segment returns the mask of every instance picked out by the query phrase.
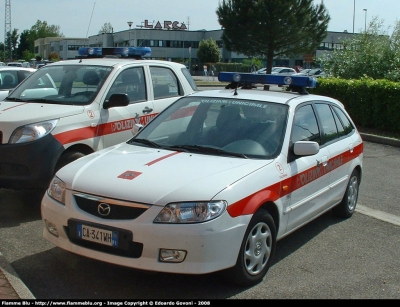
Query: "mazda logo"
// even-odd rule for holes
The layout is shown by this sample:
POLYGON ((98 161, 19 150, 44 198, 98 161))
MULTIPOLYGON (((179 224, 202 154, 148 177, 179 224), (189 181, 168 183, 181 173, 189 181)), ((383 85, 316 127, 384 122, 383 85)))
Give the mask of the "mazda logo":
POLYGON ((108 216, 110 213, 111 209, 110 205, 109 205, 105 203, 100 203, 98 206, 97 210, 99 214, 99 215, 104 216, 108 216))

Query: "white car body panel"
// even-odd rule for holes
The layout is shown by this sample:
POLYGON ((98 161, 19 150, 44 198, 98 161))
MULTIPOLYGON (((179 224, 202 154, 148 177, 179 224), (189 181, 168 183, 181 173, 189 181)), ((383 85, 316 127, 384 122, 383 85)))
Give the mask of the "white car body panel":
POLYGON ((80 159, 69 168, 64 168, 59 171, 61 176, 69 183, 68 189, 78 191, 84 187, 85 193, 94 194, 98 193, 99 183, 102 187, 102 194, 108 197, 164 206, 168 203, 177 199, 184 200, 194 199, 199 200, 212 200, 221 191, 233 184, 244 176, 271 163, 271 160, 256 160, 232 158, 222 159, 216 156, 200 155, 148 148, 123 144, 80 159), (129 179, 119 178, 129 171, 138 173, 137 178, 129 179), (91 178, 98 178, 105 171, 110 175, 102 182, 94 182, 91 178), (152 193, 146 194, 140 192, 151 188, 152 193), (160 184, 154 183, 154 177, 158 178, 160 184), (189 196, 186 191, 192 191, 189 196), (202 187, 200 190, 195 187, 202 187), (202 165, 201 169, 197 165, 202 165))
MULTIPOLYGON (((110 263, 144 270, 185 274, 202 274, 233 268, 246 253, 241 250, 242 243, 247 241, 245 235, 254 216, 260 211, 268 211, 276 225, 276 241, 281 239, 336 206, 342 199, 353 170, 362 168, 363 142, 355 126, 345 137, 321 144, 312 140, 300 140, 306 153, 302 156, 293 157, 291 150, 295 124, 296 112, 304 105, 310 106, 315 100, 327 105, 333 104, 343 107, 341 103, 330 97, 284 92, 224 89, 193 93, 183 98, 161 113, 148 125, 138 132, 130 142, 119 144, 97 152, 75 161, 58 171, 56 177, 65 183, 65 200, 62 204, 46 193, 42 201, 43 237, 57 246, 74 253, 110 263), (279 142, 276 151, 244 154, 250 145, 246 143, 244 151, 222 152, 232 144, 218 146, 200 142, 206 139, 204 130, 215 128, 221 115, 228 109, 242 108, 238 117, 224 124, 234 123, 228 130, 238 128, 237 134, 253 123, 251 117, 242 118, 249 104, 260 112, 274 108, 285 110, 279 142), (144 249, 139 257, 127 257, 100 251, 100 248, 87 246, 83 240, 78 242, 70 236, 75 229, 69 226, 71 221, 99 228, 103 227, 130 231, 133 236, 132 241, 144 249), (156 218, 170 203, 226 201, 228 209, 212 220, 188 223, 172 221, 161 223, 154 222, 156 218), (142 213, 134 218, 107 218, 96 215, 102 202, 128 208, 145 207, 142 213), (162 262, 159 258, 160 249, 187 250, 186 258, 178 263, 162 262), (90 210, 83 207, 79 199, 82 195, 96 203, 90 210), (49 232, 48 222, 58 231, 58 237, 49 232), (197 138, 186 138, 185 133, 192 131, 197 138), (181 136, 185 141, 179 143, 181 136), (215 126, 211 124, 214 118, 215 126)), ((274 118, 265 119, 257 124, 277 123, 279 115, 270 111, 274 118)), ((257 253, 257 244, 248 248, 257 253)), ((312 129, 303 128, 313 137, 312 129)), ((272 143, 273 134, 267 138, 272 143)), ((245 142, 251 139, 246 134, 245 142)))
POLYGON ((5 124, 2 126, 3 138, 8 140, 16 127, 18 127, 47 120, 58 119, 78 115, 84 113, 84 106, 51 105, 47 104, 29 103, 4 101, 1 104, 2 110, 6 110, 4 112, 0 112, 0 122, 5 124))

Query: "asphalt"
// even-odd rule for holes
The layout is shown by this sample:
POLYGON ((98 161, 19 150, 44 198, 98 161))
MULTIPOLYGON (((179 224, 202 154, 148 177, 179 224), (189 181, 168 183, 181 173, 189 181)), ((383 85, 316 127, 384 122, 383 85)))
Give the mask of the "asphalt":
MULTIPOLYGON (((0 251, 0 301, 7 300, 32 300, 36 299, 29 289, 20 278, 13 268, 11 264, 7 260, 0 251)), ((400 148, 400 140, 363 133, 360 133, 364 141, 388 145, 400 148)), ((207 77, 203 76, 202 80, 209 81, 213 81, 213 77, 207 77)), ((201 78, 197 77, 194 77, 195 80, 201 78)))

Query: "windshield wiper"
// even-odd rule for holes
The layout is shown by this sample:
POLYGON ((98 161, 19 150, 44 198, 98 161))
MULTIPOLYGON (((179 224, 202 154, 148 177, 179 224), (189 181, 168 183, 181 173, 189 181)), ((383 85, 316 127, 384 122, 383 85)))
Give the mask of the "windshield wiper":
POLYGON ((10 97, 6 97, 6 98, 3 99, 6 100, 21 102, 25 102, 27 101, 19 98, 10 97))
POLYGON ((55 101, 53 100, 41 98, 34 98, 26 100, 28 102, 38 102, 51 103, 55 103, 55 101))
POLYGON ((160 148, 161 146, 154 142, 150 141, 146 139, 141 139, 133 138, 127 142, 128 144, 137 143, 138 143, 149 146, 149 147, 160 148))
POLYGON ((244 158, 247 159, 247 156, 241 153, 232 152, 212 147, 203 146, 197 145, 173 145, 168 147, 168 149, 172 149, 172 150, 196 152, 210 154, 215 154, 231 156, 244 158))

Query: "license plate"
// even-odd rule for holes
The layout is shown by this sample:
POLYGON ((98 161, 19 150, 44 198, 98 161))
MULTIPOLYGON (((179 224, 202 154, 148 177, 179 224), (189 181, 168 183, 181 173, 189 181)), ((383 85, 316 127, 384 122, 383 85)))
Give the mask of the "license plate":
POLYGON ((77 224, 77 237, 83 240, 89 241, 105 245, 114 247, 118 247, 118 231, 112 231, 86 225, 82 224, 77 224))

